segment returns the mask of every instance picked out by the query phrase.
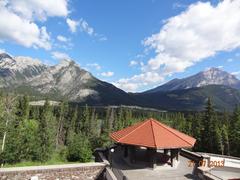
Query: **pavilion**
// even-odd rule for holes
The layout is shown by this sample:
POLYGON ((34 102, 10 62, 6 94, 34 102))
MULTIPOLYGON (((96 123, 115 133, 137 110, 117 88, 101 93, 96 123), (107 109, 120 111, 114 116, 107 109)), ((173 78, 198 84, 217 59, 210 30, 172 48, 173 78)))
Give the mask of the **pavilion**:
POLYGON ((179 159, 179 155, 181 148, 192 148, 196 141, 196 139, 174 129, 156 120, 152 119, 147 119, 146 121, 140 122, 128 127, 110 134, 110 137, 115 141, 118 146, 120 146, 123 153, 124 158, 128 158, 132 164, 141 159, 144 161, 148 161, 150 166, 154 169, 159 165, 168 165, 171 167, 177 166, 179 159), (141 155, 137 154, 138 150, 145 151, 141 155))

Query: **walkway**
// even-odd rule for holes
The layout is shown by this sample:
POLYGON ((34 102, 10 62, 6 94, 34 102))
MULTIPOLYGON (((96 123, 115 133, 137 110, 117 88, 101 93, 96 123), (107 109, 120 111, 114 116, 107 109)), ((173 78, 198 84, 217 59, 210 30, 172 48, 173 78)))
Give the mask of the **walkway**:
POLYGON ((114 168, 122 170, 123 174, 130 180, 169 180, 185 180, 194 179, 194 176, 192 175, 193 167, 189 167, 189 160, 181 156, 180 157, 180 162, 177 167, 177 168, 168 167, 164 167, 156 168, 157 169, 153 170, 150 168, 138 166, 139 167, 135 167, 127 163, 121 156, 117 156, 117 153, 114 153, 113 158, 113 166, 114 168))

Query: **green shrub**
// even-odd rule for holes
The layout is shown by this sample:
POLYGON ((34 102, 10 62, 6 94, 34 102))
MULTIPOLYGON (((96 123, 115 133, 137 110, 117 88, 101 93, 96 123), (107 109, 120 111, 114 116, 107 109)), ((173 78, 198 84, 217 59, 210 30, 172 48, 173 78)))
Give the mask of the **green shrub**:
POLYGON ((89 140, 85 136, 78 134, 76 134, 70 142, 67 151, 67 160, 70 161, 77 162, 75 161, 83 162, 87 162, 91 161, 92 157, 91 145, 90 144, 89 140))

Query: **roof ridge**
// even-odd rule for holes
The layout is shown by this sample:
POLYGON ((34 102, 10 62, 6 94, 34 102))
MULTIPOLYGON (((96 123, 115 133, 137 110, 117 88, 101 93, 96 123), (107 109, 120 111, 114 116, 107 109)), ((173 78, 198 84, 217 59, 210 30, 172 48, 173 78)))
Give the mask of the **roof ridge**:
POLYGON ((130 135, 130 134, 134 132, 148 122, 148 120, 144 120, 146 121, 143 121, 141 125, 140 125, 136 128, 131 131, 131 132, 120 138, 119 138, 118 142, 124 138, 125 138, 130 135))
MULTIPOLYGON (((163 126, 163 124, 158 121, 157 121, 153 119, 154 122, 158 125, 165 129, 179 138, 184 141, 188 144, 192 146, 193 145, 178 135, 173 132, 169 129, 163 126)), ((170 128, 170 127, 169 126, 169 128, 170 128)), ((187 136, 188 136, 188 135, 187 134, 187 136)), ((190 137, 190 136, 189 135, 189 137, 190 137)))
POLYGON ((150 119, 152 132, 153 136, 154 142, 155 147, 157 148, 157 146, 154 132, 153 125, 153 119, 150 119))

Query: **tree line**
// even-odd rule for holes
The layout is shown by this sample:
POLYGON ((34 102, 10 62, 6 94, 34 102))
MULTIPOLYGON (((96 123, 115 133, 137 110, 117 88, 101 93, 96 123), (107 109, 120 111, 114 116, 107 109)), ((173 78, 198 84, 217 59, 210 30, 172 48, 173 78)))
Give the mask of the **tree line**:
POLYGON ((197 142, 193 150, 198 151, 223 154, 235 156, 240 156, 240 108, 238 105, 233 113, 226 112, 222 113, 215 111, 211 99, 209 98, 204 112, 168 112, 148 111, 123 107, 113 107, 99 108, 86 106, 82 107, 77 105, 70 104, 64 101, 57 106, 51 106, 48 100, 46 100, 44 106, 29 106, 29 96, 2 95, 0 98, 0 143, 1 147, 0 156, 0 160, 1 164, 13 164, 24 161, 43 162, 47 162, 54 157, 58 157, 62 162, 71 161, 87 162, 92 160, 92 153, 95 148, 108 146, 112 143, 109 137, 109 133, 126 127, 147 118, 154 118, 168 125, 192 136, 196 138, 197 142))

